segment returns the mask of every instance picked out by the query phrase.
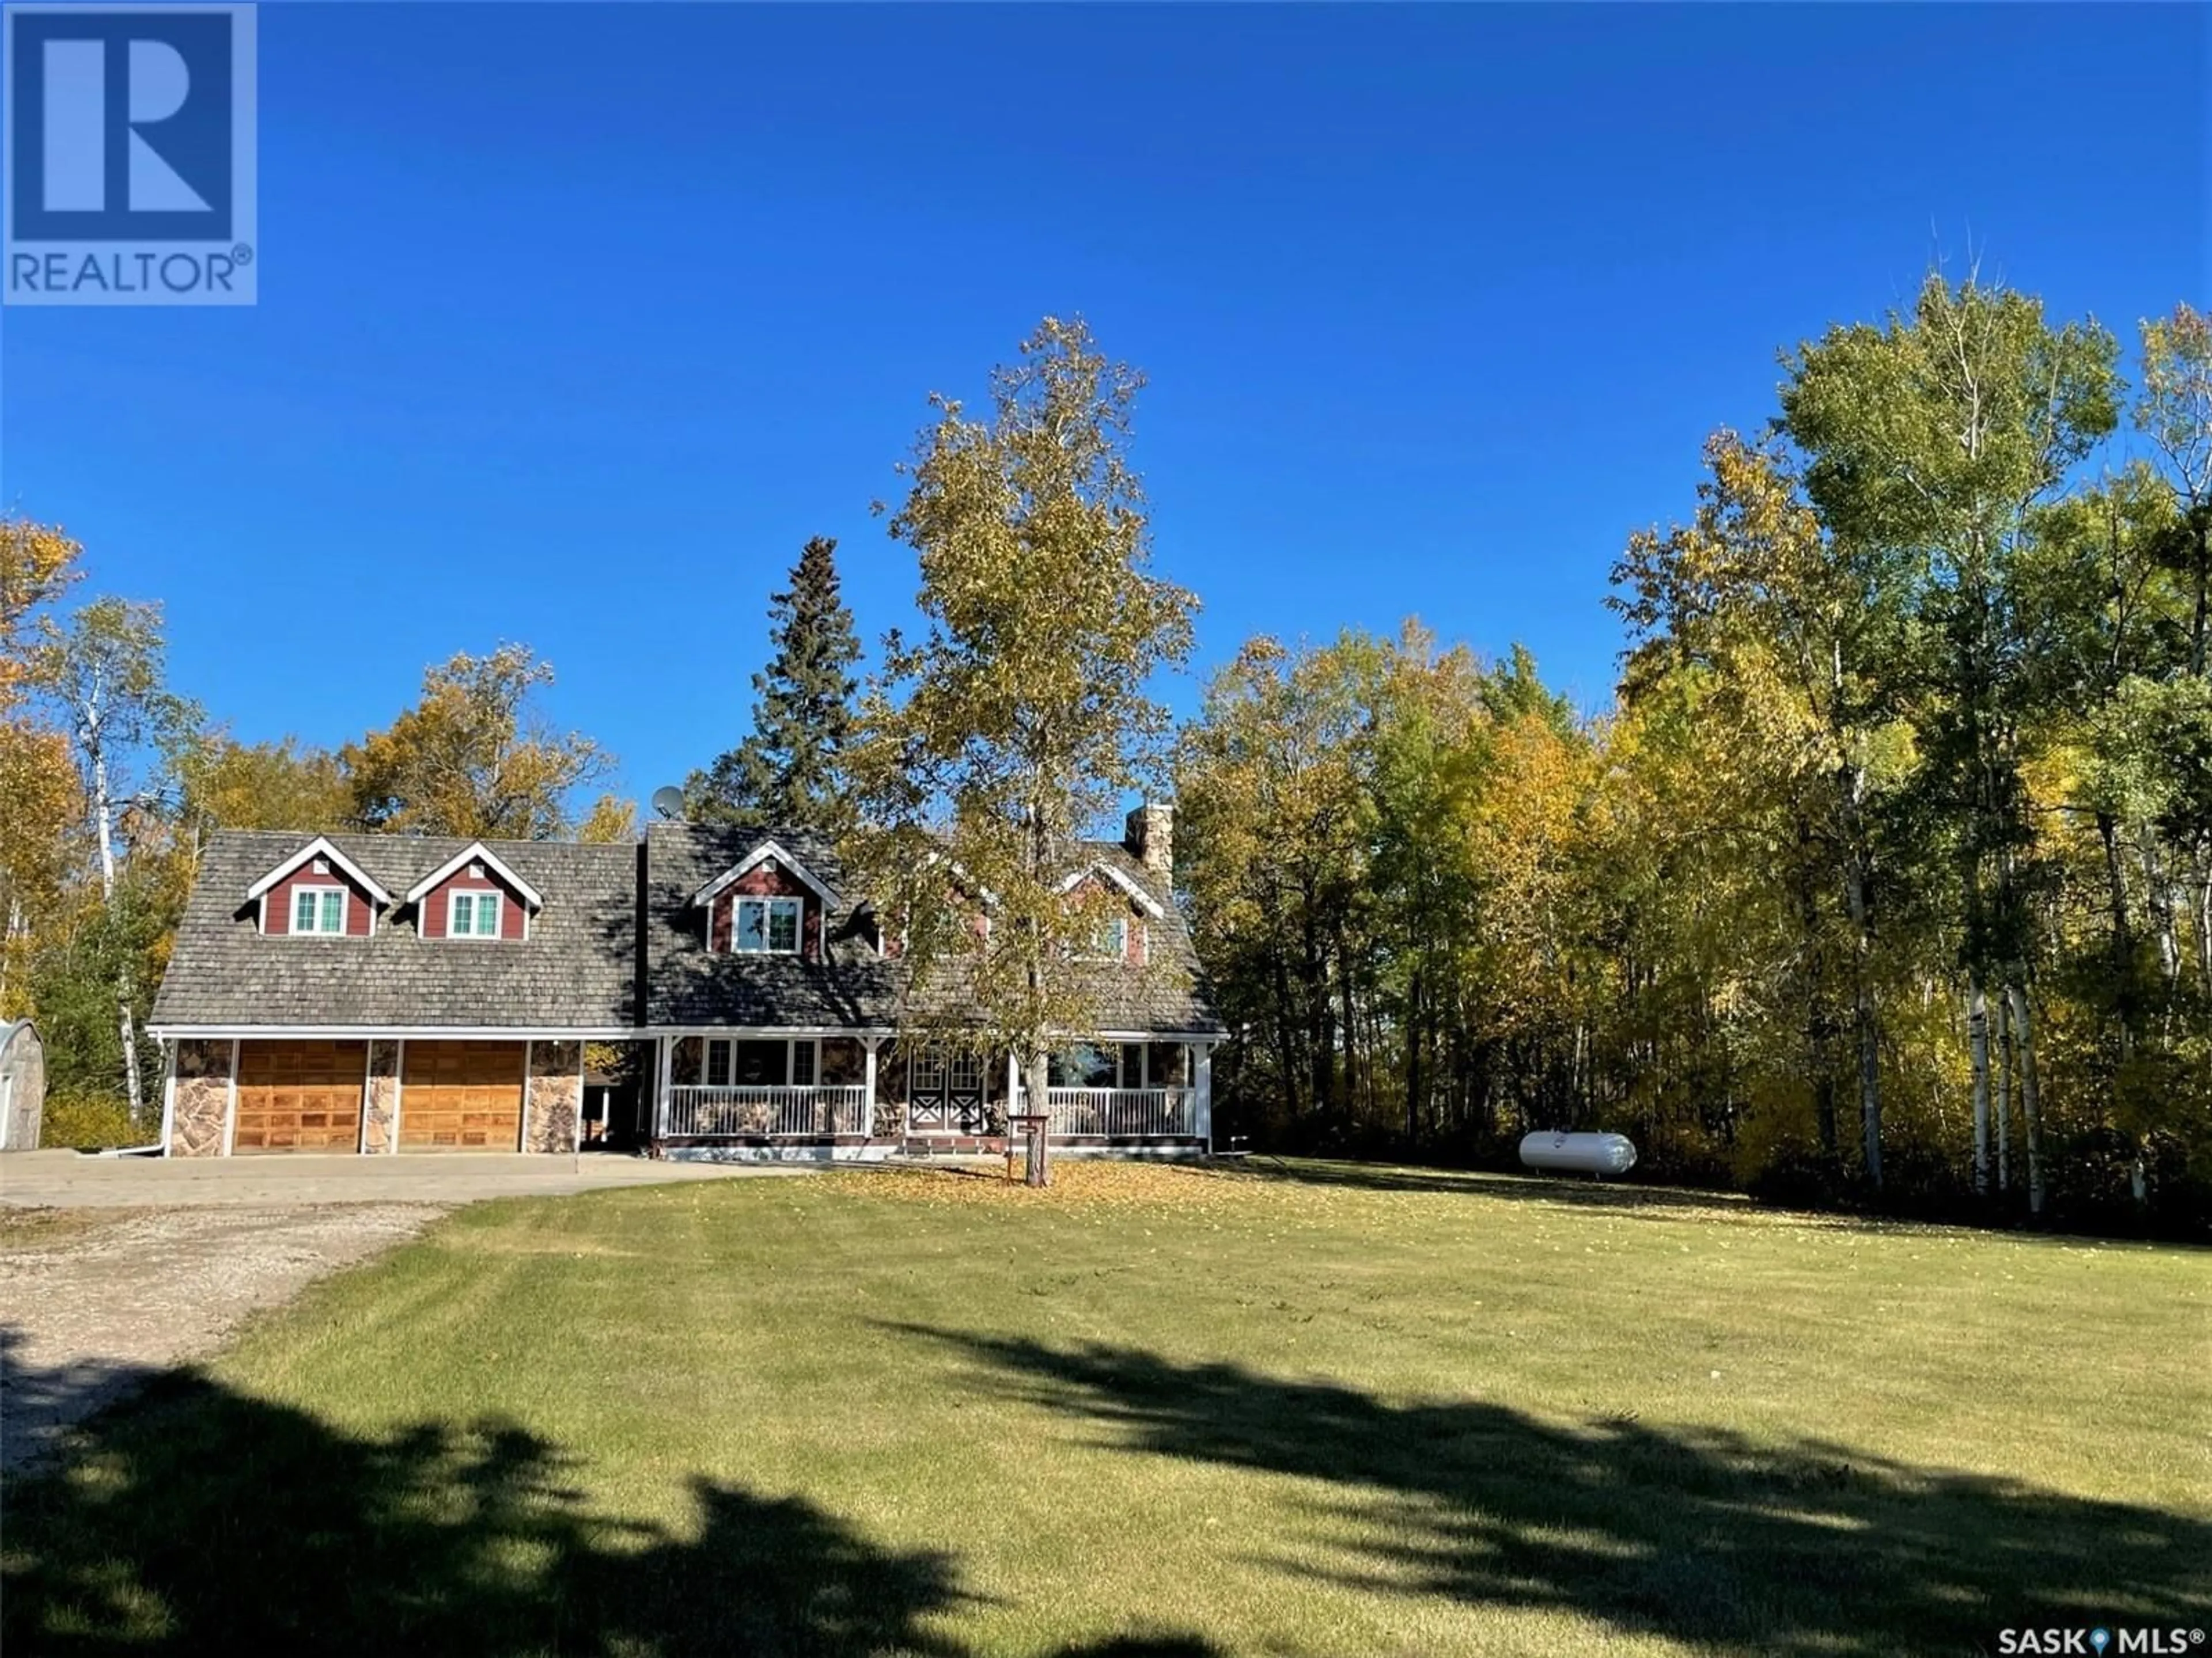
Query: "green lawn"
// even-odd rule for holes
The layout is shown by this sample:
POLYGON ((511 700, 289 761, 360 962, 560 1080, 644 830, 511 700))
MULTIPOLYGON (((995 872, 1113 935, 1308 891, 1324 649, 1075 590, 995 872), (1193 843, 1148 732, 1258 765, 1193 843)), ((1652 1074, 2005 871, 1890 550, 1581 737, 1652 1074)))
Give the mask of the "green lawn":
POLYGON ((2203 1252, 1810 1219, 1661 1192, 1313 1165, 1234 1173, 1071 1166, 1045 1194, 960 1175, 876 1172, 699 1184, 477 1206, 257 1326, 217 1363, 109 1417, 67 1474, 9 1493, 4 1649, 27 1655, 85 1652, 1209 1654, 1989 1651, 2007 1625, 2212 1625, 2212 1258, 2203 1252))

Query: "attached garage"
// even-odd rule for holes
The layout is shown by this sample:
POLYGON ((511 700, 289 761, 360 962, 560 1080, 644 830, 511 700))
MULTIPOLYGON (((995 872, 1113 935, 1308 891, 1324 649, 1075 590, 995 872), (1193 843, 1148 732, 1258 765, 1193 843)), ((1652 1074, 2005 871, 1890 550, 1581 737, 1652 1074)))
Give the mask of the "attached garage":
POLYGON ((399 1150, 476 1150, 515 1151, 520 1148, 527 1045, 519 1042, 461 1041, 410 1041, 405 1046, 399 1104, 399 1150))
POLYGON ((354 1151, 359 1148, 368 1044, 356 1041, 273 1041, 241 1042, 239 1050, 233 1150, 237 1153, 354 1151))

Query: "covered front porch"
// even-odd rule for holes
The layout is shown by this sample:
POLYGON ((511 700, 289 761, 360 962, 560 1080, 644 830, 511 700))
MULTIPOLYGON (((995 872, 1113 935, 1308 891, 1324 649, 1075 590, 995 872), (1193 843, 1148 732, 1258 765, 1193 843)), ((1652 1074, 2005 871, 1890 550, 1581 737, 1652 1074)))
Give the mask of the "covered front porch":
MULTIPOLYGON (((898 1041, 892 1032, 726 1029, 664 1034, 657 1039, 652 1144, 663 1156, 724 1160, 855 1160, 997 1151, 1002 1146, 1007 1117, 1036 1109, 1012 1056, 898 1041)), ((1131 1033, 1073 1047, 1053 1060, 1043 1107, 1054 1149, 1066 1154, 1202 1156, 1211 1151, 1211 1052, 1214 1038, 1131 1033)))

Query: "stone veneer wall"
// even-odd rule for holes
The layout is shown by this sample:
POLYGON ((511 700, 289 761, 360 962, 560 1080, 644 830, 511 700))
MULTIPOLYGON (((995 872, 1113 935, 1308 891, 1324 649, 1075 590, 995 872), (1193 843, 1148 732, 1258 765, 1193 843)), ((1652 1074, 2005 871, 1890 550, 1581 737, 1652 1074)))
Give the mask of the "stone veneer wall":
POLYGON ((174 1157, 221 1156, 224 1150, 224 1138, 230 1099, 233 1044, 226 1040, 184 1040, 178 1042, 173 1063, 174 1081, 173 1105, 168 1155, 174 1157))
POLYGON ((581 1042, 539 1041, 532 1044, 526 1089, 524 1149, 530 1152, 567 1153, 575 1145, 581 1107, 581 1042))
POLYGON ((399 1099, 401 1044, 396 1041, 374 1041, 369 1044, 368 1090, 362 1143, 365 1153, 387 1153, 394 1149, 393 1133, 399 1099))

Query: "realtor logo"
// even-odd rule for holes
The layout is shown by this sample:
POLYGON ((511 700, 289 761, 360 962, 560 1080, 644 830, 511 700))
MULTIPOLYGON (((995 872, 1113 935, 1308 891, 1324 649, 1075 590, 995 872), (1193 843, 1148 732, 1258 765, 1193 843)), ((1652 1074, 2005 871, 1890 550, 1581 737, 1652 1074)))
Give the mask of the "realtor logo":
POLYGON ((250 4, 112 5, 21 4, 4 7, 4 301, 10 304, 252 304, 256 299, 255 7, 250 4))

